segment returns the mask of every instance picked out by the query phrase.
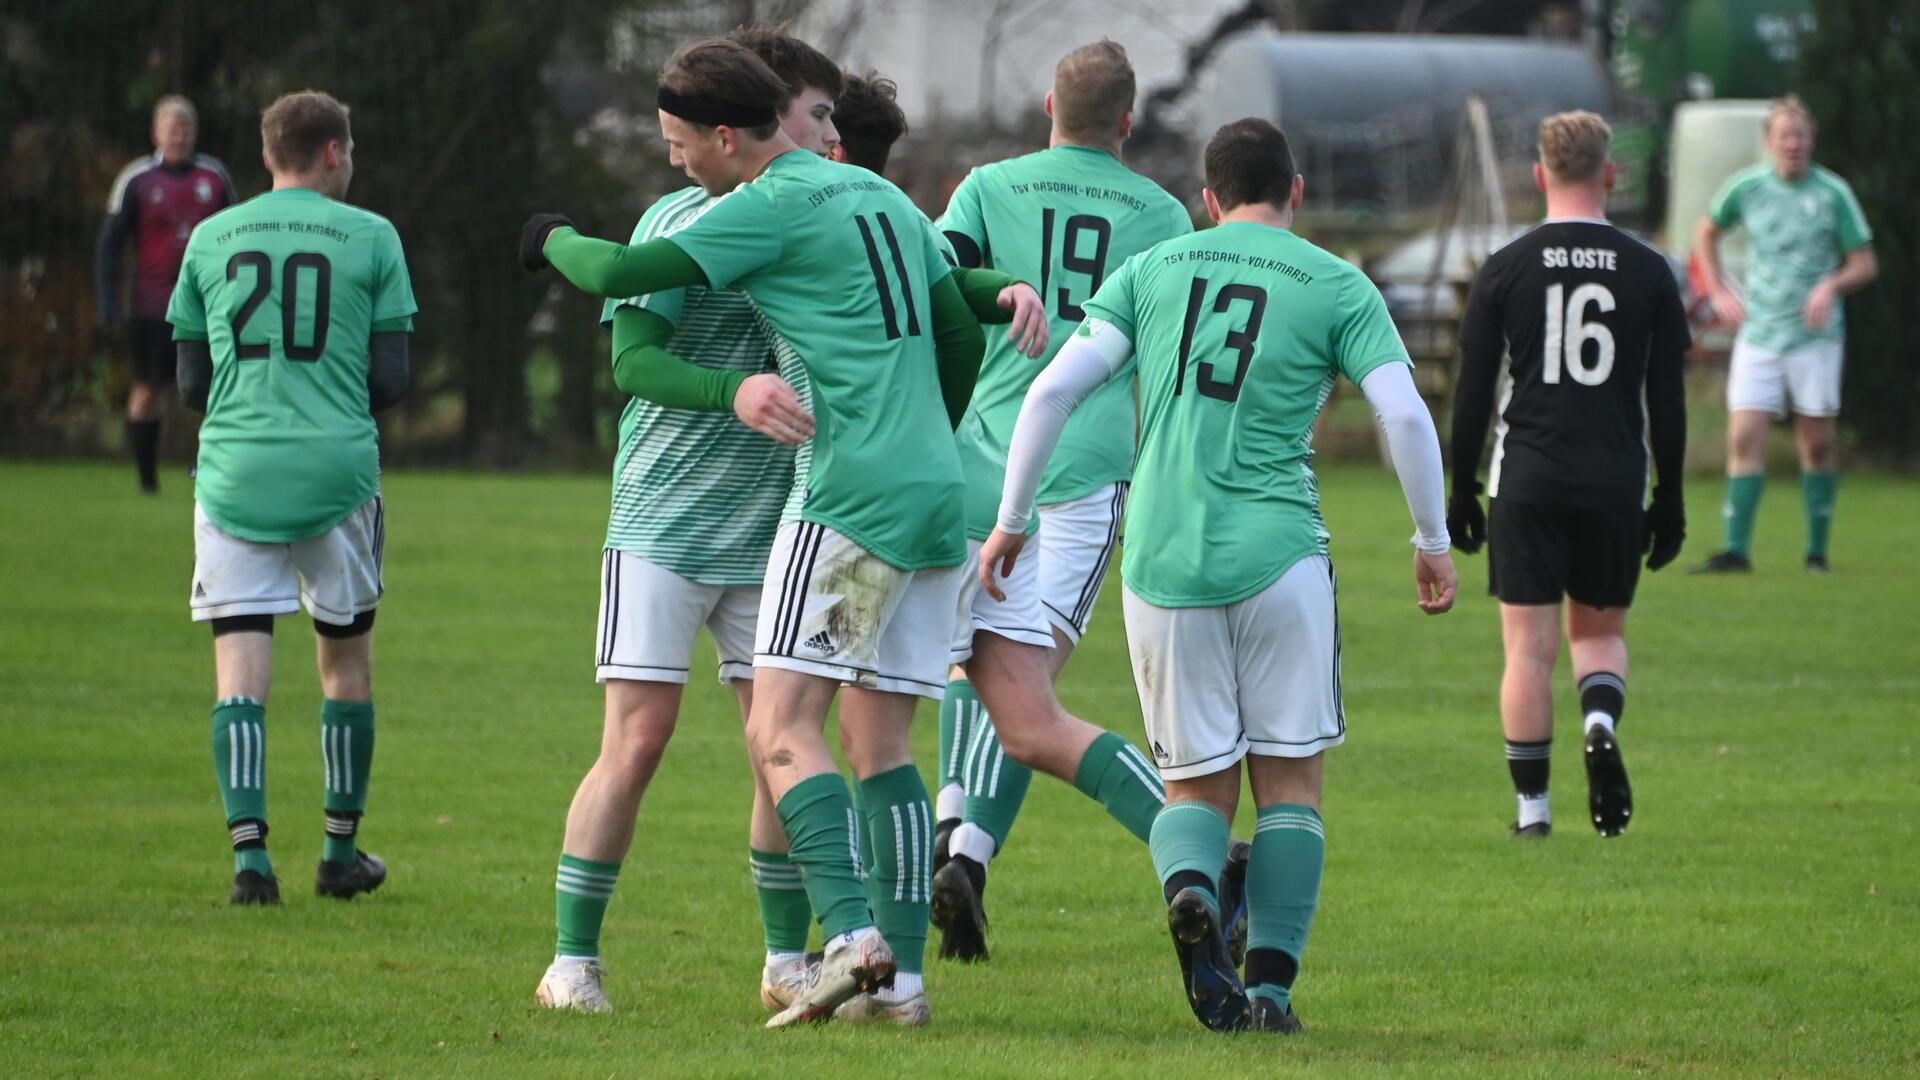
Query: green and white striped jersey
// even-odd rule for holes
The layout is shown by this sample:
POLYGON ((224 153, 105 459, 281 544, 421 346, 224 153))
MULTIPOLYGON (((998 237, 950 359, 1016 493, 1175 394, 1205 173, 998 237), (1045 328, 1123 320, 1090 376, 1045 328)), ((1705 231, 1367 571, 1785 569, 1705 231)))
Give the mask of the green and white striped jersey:
MULTIPOLYGON (((729 586, 760 585, 783 507, 793 486, 795 452, 744 426, 732 412, 705 412, 667 408, 635 398, 629 401, 621 417, 607 546, 630 552, 701 584, 729 586)), ((757 312, 744 294, 697 286, 622 300, 607 300, 602 313, 603 324, 610 325, 617 307, 628 304, 663 316, 676 328, 667 348, 691 363, 710 368, 756 372, 774 370, 776 361, 757 312)), ((717 200, 696 185, 665 197, 648 209, 634 230, 632 243, 667 236, 701 216, 717 200)))

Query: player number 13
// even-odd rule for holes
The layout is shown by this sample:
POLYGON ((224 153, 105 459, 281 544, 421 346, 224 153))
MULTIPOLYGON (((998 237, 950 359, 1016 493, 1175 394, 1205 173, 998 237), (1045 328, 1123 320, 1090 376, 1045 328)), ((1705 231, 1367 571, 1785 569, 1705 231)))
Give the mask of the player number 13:
POLYGON ((1596 283, 1580 284, 1567 297, 1563 283, 1547 286, 1545 324, 1543 340, 1543 382, 1556 385, 1562 381, 1563 359, 1565 371, 1577 382, 1586 386, 1599 386, 1607 380, 1613 367, 1616 347, 1612 331, 1602 323, 1584 321, 1588 304, 1596 305, 1600 313, 1612 312, 1617 305, 1609 287, 1596 283), (1593 362, 1587 363, 1585 345, 1591 340, 1596 346, 1593 362))

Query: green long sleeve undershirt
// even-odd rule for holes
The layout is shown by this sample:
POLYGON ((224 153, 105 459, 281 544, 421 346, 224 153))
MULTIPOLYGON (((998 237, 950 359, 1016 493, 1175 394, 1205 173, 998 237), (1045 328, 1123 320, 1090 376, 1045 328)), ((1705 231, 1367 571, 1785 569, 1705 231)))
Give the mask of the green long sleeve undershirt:
POLYGON ((998 305, 998 295, 1007 287, 1021 283, 1017 277, 998 271, 980 268, 955 268, 951 276, 958 286, 971 312, 977 321, 984 325, 1003 325, 1012 322, 1013 312, 998 305))
MULTIPOLYGON (((664 348, 672 333, 672 325, 655 313, 625 306, 615 311, 613 363, 616 384, 623 392, 663 406, 705 411, 731 410, 734 396, 749 374, 710 369, 689 362, 664 348)), ((564 226, 551 232, 542 250, 557 271, 582 290, 600 296, 632 297, 679 287, 708 284, 700 266, 670 239, 655 239, 639 245, 625 245, 583 236, 564 226)), ((957 427, 971 397, 984 352, 985 340, 972 306, 951 275, 934 285, 930 298, 939 383, 951 426, 957 427)), ((1006 285, 985 278, 976 284, 982 294, 991 286, 989 301, 1006 285)))

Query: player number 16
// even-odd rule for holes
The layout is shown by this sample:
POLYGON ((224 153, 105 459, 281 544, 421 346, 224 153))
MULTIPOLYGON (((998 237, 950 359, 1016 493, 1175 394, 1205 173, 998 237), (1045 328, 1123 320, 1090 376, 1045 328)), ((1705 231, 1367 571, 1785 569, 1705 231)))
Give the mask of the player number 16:
POLYGON ((1557 283, 1547 287, 1545 327, 1543 339, 1543 381, 1548 384, 1560 384, 1565 354, 1565 370, 1577 382, 1586 386, 1598 386, 1607 381, 1613 366, 1616 346, 1611 330, 1600 322, 1583 322, 1588 304, 1595 304, 1603 315, 1616 309, 1615 297, 1607 286, 1596 283, 1580 284, 1566 297, 1564 284, 1557 283), (1585 346, 1590 340, 1597 346, 1593 363, 1587 364, 1585 346))

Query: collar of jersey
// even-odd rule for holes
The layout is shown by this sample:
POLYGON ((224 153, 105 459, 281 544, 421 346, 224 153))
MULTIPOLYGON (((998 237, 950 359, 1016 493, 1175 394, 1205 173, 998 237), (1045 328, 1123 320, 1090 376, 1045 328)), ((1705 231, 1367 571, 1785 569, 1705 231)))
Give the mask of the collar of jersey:
POLYGON ((302 196, 320 199, 326 199, 324 195, 313 189, 301 187, 293 187, 282 189, 272 190, 262 193, 262 197, 271 197, 302 196))
POLYGON ((1088 146, 1081 144, 1067 143, 1049 148, 1057 150, 1069 150, 1092 153, 1108 157, 1117 161, 1117 156, 1110 151, 1103 148, 1088 146))

